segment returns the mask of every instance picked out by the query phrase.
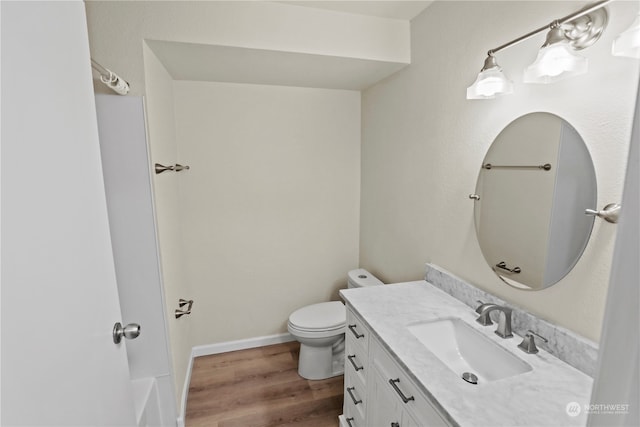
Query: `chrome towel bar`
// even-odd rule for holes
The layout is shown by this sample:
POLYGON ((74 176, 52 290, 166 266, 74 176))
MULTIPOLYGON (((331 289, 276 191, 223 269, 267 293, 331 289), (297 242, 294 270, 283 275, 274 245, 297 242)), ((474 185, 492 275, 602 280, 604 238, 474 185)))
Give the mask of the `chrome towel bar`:
POLYGON ((520 267, 507 268, 506 262, 502 261, 497 264, 494 266, 506 272, 516 274, 522 273, 520 267))
POLYGON ((490 163, 482 164, 482 168, 487 170, 500 168, 507 169, 538 169, 547 171, 551 170, 551 164, 547 163, 543 165, 494 165, 490 163))

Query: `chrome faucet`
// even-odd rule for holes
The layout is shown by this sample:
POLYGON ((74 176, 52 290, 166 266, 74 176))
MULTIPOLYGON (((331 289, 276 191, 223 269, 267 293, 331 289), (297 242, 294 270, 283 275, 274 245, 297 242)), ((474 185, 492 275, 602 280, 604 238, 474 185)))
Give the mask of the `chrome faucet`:
POLYGON ((480 316, 475 320, 479 323, 484 326, 492 325, 493 323, 490 318, 490 313, 495 310, 501 311, 504 315, 499 318, 498 326, 495 333, 502 338, 509 338, 513 337, 511 326, 511 321, 512 309, 492 303, 483 303, 479 301, 481 305, 477 307, 476 312, 480 316))

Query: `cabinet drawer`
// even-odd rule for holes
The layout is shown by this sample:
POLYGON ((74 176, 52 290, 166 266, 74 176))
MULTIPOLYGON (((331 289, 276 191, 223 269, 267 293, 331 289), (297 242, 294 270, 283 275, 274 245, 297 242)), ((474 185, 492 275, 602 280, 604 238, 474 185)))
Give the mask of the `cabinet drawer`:
POLYGON ((374 368, 384 380, 384 385, 392 389, 400 404, 421 426, 446 426, 448 425, 414 383, 403 371, 377 340, 372 340, 371 345, 371 356, 374 368))
POLYGON ((367 427, 364 418, 360 412, 351 408, 350 410, 344 412, 342 416, 344 421, 343 423, 341 419, 341 427, 367 427))
POLYGON ((364 322, 349 308, 347 311, 347 321, 345 334, 347 342, 350 342, 360 346, 364 350, 366 355, 369 344, 370 333, 364 322))
POLYGON ((346 416, 355 418, 360 421, 360 425, 364 425, 364 421, 366 412, 367 390, 364 384, 360 381, 356 375, 346 372, 344 378, 344 404, 343 411, 346 416))
POLYGON ((361 346, 351 342, 351 340, 348 340, 345 348, 345 375, 351 374, 359 378, 362 383, 366 385, 366 380, 369 368, 367 354, 361 346))

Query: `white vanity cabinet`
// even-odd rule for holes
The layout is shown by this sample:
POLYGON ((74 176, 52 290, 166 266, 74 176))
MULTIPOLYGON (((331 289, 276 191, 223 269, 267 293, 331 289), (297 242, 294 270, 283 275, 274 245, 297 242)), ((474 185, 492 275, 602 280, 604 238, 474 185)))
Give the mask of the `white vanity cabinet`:
POLYGON ((348 307, 345 352, 345 383, 343 415, 340 417, 341 427, 436 427, 449 425, 437 412, 426 397, 376 338, 371 333, 368 326, 348 307))

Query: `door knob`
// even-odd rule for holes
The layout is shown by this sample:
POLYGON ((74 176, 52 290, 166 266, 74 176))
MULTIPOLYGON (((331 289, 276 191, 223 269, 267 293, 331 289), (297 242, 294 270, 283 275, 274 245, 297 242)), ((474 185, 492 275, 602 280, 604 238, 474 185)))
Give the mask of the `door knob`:
POLYGON ((140 325, 133 323, 131 323, 123 327, 121 323, 117 322, 114 326, 112 336, 113 334, 113 340, 115 344, 119 344, 123 337, 127 339, 135 339, 140 335, 141 329, 140 325))

